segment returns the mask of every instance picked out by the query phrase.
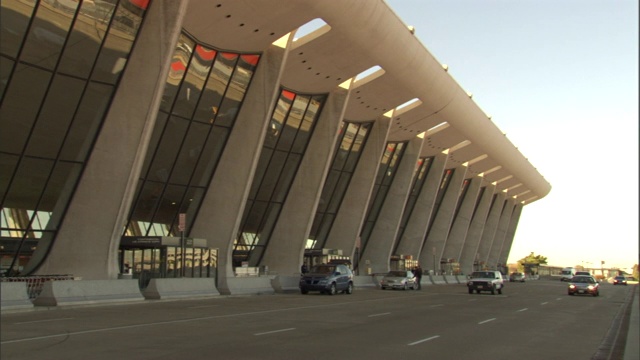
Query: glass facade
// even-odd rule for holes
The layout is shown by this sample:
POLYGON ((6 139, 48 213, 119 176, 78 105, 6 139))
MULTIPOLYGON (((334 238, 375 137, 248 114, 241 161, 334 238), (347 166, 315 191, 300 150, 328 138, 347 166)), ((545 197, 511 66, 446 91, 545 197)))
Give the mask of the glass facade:
POLYGON ((301 162, 323 105, 326 99, 326 95, 305 95, 282 89, 268 127, 263 146, 252 183, 238 237, 234 242, 233 259, 233 265, 237 267, 244 262, 248 262, 250 266, 259 266, 263 254, 301 162))
POLYGON ((387 194, 392 183, 406 148, 406 143, 400 142, 393 143, 388 142, 382 157, 368 206, 367 212, 361 233, 361 246, 360 257, 363 254, 372 231, 387 194))
POLYGON ((421 158, 418 160, 411 190, 406 204, 393 248, 392 254, 397 255, 397 248, 404 233, 404 231, 413 211, 418 198, 425 182, 433 161, 432 156, 427 158, 421 158))
POLYGON ((0 13, 0 132, 0 268, 3 276, 24 275, 24 267, 34 268, 38 264, 28 264, 35 250, 45 252, 52 245, 70 199, 85 165, 126 63, 145 13, 143 8, 134 8, 126 1, 109 0, 101 1, 36 1, 2 0, 0 13))
POLYGON ((358 123, 342 122, 340 132, 341 137, 337 143, 337 148, 327 176, 307 243, 306 248, 311 249, 322 249, 326 243, 328 235, 330 231, 357 165, 369 135, 373 123, 358 123))
POLYGON ((259 55, 223 52, 198 43, 185 34, 181 34, 174 53, 170 71, 167 77, 158 118, 144 163, 129 219, 123 236, 180 236, 179 215, 185 213, 185 232, 188 233, 216 168, 259 60, 259 55))
POLYGON ((423 244, 423 251, 426 244, 426 239, 428 239, 431 230, 433 225, 434 220, 440 208, 443 198, 450 183, 455 169, 446 169, 444 172, 438 189, 428 225, 427 230, 423 244))

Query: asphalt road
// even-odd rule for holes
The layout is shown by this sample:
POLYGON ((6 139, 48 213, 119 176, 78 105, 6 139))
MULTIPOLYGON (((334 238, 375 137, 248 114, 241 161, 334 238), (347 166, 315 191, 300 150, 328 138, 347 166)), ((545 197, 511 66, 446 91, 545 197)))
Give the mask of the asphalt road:
POLYGON ((624 349, 625 318, 635 286, 602 285, 601 296, 567 296, 565 282, 540 280, 523 283, 508 283, 502 295, 468 294, 465 285, 426 285, 419 291, 356 289, 352 295, 288 294, 246 296, 221 296, 216 298, 166 301, 146 301, 141 304, 126 304, 47 309, 1 314, 0 356, 1 360, 20 359, 93 359, 387 359, 404 358, 445 360, 450 359, 546 359, 579 360, 621 359, 620 349, 624 349))

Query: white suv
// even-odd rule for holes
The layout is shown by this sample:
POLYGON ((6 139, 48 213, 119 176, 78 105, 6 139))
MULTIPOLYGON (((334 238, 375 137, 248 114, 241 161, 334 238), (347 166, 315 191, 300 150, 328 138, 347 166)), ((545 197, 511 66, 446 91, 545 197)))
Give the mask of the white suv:
POLYGON ((504 286, 504 283, 502 275, 499 271, 492 271, 488 270, 486 271, 474 271, 471 275, 469 280, 467 284, 469 294, 472 294, 474 290, 479 294, 482 291, 489 291, 493 296, 496 291, 500 294, 502 294, 502 290, 504 286))

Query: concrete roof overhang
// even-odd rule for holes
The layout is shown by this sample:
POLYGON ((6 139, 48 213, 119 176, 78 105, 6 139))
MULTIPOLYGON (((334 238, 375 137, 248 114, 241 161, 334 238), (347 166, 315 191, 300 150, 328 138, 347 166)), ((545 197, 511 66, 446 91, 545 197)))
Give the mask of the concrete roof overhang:
POLYGON ((420 101, 394 113, 388 141, 407 141, 424 132, 426 139, 421 156, 431 156, 453 147, 459 147, 448 155, 452 163, 468 163, 471 174, 483 174, 486 180, 526 204, 545 197, 552 187, 537 170, 497 127, 436 59, 432 55, 385 2, 381 0, 325 0, 321 1, 301 0, 190 0, 183 27, 200 42, 212 45, 219 49, 243 52, 262 52, 278 39, 296 30, 312 20, 320 18, 328 25, 327 29, 292 42, 281 80, 283 86, 304 93, 328 93, 342 83, 373 67, 382 68, 376 78, 353 82, 344 118, 351 121, 372 121, 414 99, 420 101), (443 123, 439 130, 428 131, 435 126, 443 123))

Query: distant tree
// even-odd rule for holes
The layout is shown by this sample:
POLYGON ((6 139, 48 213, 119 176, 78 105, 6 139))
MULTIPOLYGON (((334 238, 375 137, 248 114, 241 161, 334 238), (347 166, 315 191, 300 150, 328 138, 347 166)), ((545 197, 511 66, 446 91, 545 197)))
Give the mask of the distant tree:
POLYGON ((640 273, 638 264, 635 264, 633 267, 632 275, 634 279, 635 280, 636 280, 640 279, 640 273))
POLYGON ((534 275, 538 272, 539 265, 547 265, 547 257, 540 255, 535 255, 533 251, 529 255, 519 260, 518 261, 518 270, 527 273, 534 275))

